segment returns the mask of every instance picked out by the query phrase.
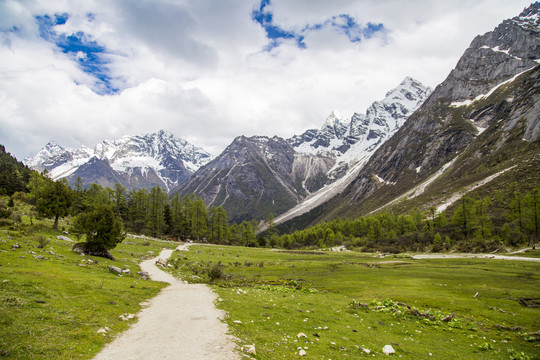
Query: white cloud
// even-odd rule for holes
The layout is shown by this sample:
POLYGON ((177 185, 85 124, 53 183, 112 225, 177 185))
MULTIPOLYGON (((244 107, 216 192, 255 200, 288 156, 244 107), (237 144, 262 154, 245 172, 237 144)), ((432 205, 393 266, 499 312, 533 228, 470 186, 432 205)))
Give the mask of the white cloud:
POLYGON ((211 1, 207 0, 159 1, 96 0, 80 1, 29 0, 25 2, 6 0, 0 3, 0 142, 20 158, 33 154, 52 139, 65 146, 93 145, 104 138, 114 139, 123 135, 168 130, 216 154, 222 150, 238 135, 278 135, 286 137, 320 125, 334 108, 346 115, 363 111, 373 101, 379 99, 409 74, 432 87, 444 79, 475 35, 491 30, 504 19, 517 15, 529 3, 525 1, 485 0, 477 2, 462 0, 451 2, 402 0, 375 1, 341 0, 331 1, 299 0, 295 1, 273 0, 269 8, 273 11, 274 23, 287 30, 301 31, 305 26, 321 23, 333 16, 349 14, 360 24, 382 23, 389 32, 384 36, 353 43, 330 27, 304 33, 307 49, 299 49, 293 39, 268 52, 262 51, 269 42, 262 27, 251 19, 251 11, 259 5, 259 1, 211 1), (112 96, 99 96, 89 88, 96 80, 78 67, 76 59, 85 59, 86 53, 65 54, 53 44, 40 38, 35 16, 69 13, 68 22, 55 28, 58 34, 84 33, 87 38, 105 47, 112 84, 124 91, 112 96))

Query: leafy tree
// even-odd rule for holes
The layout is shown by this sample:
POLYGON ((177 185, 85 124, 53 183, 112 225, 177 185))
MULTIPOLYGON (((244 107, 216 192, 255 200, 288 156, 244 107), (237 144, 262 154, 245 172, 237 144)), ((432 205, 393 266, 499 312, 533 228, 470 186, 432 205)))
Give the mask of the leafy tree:
POLYGON ((212 242, 217 243, 223 243, 229 235, 229 227, 227 219, 227 213, 223 207, 219 206, 220 207, 212 207, 209 214, 210 218, 210 238, 212 242))
POLYGON ((523 236, 524 224, 524 209, 523 198, 521 192, 517 191, 512 191, 512 200, 510 203, 510 208, 509 217, 513 222, 517 224, 518 230, 518 242, 521 242, 523 236))
POLYGON ((472 218, 473 206, 473 200, 468 197, 463 197, 460 202, 460 206, 456 209, 452 218, 452 222, 456 225, 459 226, 462 232, 467 240, 473 228, 472 218))
POLYGON ((154 235, 162 235, 165 229, 164 208, 167 201, 167 195, 161 187, 156 186, 151 189, 149 196, 149 208, 148 223, 148 227, 154 235))
POLYGON ((68 215, 72 200, 71 191, 65 179, 54 182, 49 179, 42 193, 37 202, 36 208, 40 215, 48 217, 55 217, 53 228, 58 230, 59 218, 68 215))
POLYGON ((479 227, 477 231, 477 238, 484 239, 491 236, 491 232, 492 224, 487 212, 488 207, 491 205, 491 201, 489 197, 485 197, 481 199, 474 202, 474 207, 475 219, 479 227))
POLYGON ((79 214, 75 219, 72 231, 76 234, 81 235, 86 235, 85 251, 94 254, 98 254, 114 248, 125 238, 122 221, 121 219, 115 216, 112 206, 104 204, 98 204, 89 212, 79 214))
POLYGON ((204 202, 201 198, 196 198, 191 204, 191 209, 190 214, 191 216, 190 221, 192 232, 192 236, 199 241, 205 236, 208 230, 207 217, 207 211, 204 202))
POLYGON ((538 243, 540 234, 540 192, 538 188, 532 190, 531 194, 528 194, 525 201, 527 207, 527 211, 526 211, 528 219, 527 226, 532 233, 531 244, 534 249, 536 243, 538 243))
POLYGON ((113 190, 114 192, 115 211, 116 215, 122 217, 123 220, 127 219, 127 192, 126 188, 122 185, 118 183, 116 183, 113 190))

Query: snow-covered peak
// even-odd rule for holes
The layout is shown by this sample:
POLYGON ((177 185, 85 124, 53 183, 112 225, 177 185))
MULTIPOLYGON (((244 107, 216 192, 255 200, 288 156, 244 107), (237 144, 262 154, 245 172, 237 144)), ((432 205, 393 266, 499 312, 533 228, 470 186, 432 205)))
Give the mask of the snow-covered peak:
POLYGON ((334 129, 338 129, 345 125, 349 124, 348 123, 338 112, 334 110, 331 113, 326 119, 321 128, 321 131, 325 131, 324 130, 329 128, 334 129))
POLYGON ((202 149, 191 144, 183 139, 174 137, 171 133, 162 130, 158 132, 141 135, 132 135, 124 136, 116 140, 104 140, 91 149, 84 146, 74 150, 64 148, 54 142, 49 143, 34 157, 24 160, 28 166, 37 170, 47 169, 54 180, 71 175, 82 165, 88 162, 94 157, 101 160, 106 160, 115 171, 128 175, 138 168, 144 175, 150 171, 163 178, 163 182, 168 186, 178 181, 170 179, 171 174, 180 169, 192 173, 212 159, 211 155, 202 149))
POLYGON ((358 142, 364 142, 367 148, 372 148, 391 135, 402 125, 409 115, 415 111, 431 93, 431 89, 410 77, 406 77, 398 86, 387 93, 384 99, 375 102, 366 110, 365 114, 355 113, 347 122, 335 110, 327 117, 320 130, 309 130, 302 134, 289 139, 289 143, 294 147, 295 151, 302 154, 319 155, 327 156, 336 158, 348 151, 358 142))
POLYGON ((398 102, 406 107, 409 111, 415 111, 431 92, 431 88, 426 87, 416 80, 410 77, 406 77, 397 87, 386 93, 385 97, 381 102, 385 104, 390 104, 398 102))
POLYGON ((533 30, 538 31, 540 28, 540 2, 535 2, 528 7, 524 9, 522 13, 518 16, 512 19, 518 25, 526 30, 533 30))

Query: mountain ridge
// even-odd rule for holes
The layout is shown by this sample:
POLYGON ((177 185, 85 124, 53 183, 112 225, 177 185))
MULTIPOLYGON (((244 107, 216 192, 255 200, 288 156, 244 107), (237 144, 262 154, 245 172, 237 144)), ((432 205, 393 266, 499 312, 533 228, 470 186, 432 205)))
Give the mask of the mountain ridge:
POLYGON ((193 145, 181 138, 176 138, 171 133, 161 130, 159 132, 140 135, 127 135, 115 140, 105 140, 95 145, 94 150, 84 146, 76 149, 64 148, 52 140, 33 157, 24 160, 25 164, 38 171, 47 170, 52 179, 66 178, 71 185, 77 177, 81 177, 84 183, 95 182, 104 186, 111 186, 118 182, 130 189, 137 188, 150 188, 154 186, 160 186, 168 190, 186 179, 201 166, 205 164, 211 159, 211 155, 202 149, 193 145))

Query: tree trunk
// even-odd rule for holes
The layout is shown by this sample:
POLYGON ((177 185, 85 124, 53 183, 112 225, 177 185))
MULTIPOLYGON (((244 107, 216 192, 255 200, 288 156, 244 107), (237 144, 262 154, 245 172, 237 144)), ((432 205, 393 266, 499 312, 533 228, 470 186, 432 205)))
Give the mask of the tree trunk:
POLYGON ((59 218, 59 217, 57 214, 55 217, 55 221, 53 227, 56 230, 58 230, 59 218))

